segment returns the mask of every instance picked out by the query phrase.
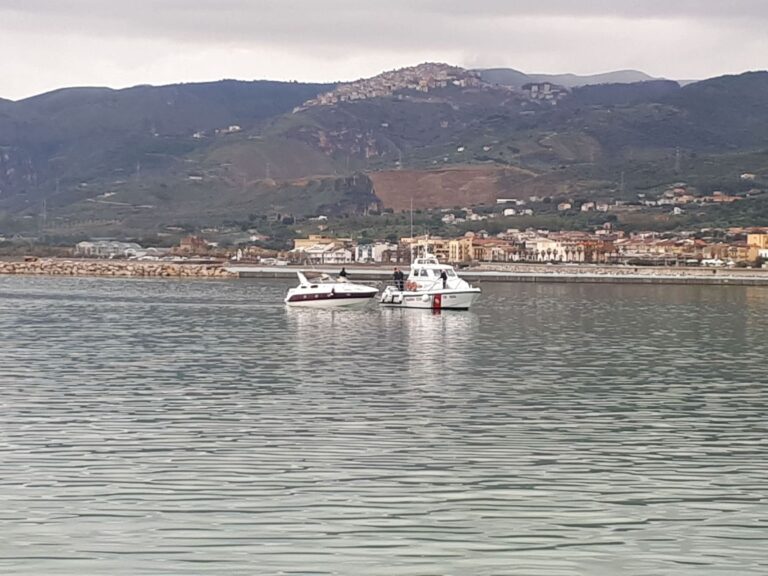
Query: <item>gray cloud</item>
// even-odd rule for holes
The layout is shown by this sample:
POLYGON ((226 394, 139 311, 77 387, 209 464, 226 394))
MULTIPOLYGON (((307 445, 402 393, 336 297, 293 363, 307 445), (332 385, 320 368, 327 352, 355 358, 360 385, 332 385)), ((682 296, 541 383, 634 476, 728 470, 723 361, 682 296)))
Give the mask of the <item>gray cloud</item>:
POLYGON ((113 3, 100 0, 0 0, 0 51, 16 55, 13 59, 0 59, 0 96, 18 97, 40 89, 53 88, 52 82, 126 85, 131 83, 213 79, 228 75, 245 78, 264 77, 322 80, 352 79, 390 68, 414 64, 421 59, 442 60, 461 65, 510 66, 529 71, 583 73, 633 67, 667 77, 698 77, 761 67, 768 54, 765 27, 768 22, 768 3, 763 0, 641 0, 544 1, 524 0, 391 0, 386 3, 345 0, 306 1, 294 0, 134 0, 129 3, 113 3), (52 71, 46 64, 46 55, 57 65, 52 71))

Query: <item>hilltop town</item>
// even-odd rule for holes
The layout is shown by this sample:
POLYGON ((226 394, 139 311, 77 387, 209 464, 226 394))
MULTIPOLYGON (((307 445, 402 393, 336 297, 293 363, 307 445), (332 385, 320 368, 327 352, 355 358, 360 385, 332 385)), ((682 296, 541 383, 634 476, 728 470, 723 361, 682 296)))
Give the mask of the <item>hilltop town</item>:
POLYGON ((424 63, 419 65, 385 72, 374 77, 340 85, 333 90, 319 95, 293 110, 297 112, 315 106, 326 106, 345 102, 375 98, 388 97, 400 91, 412 90, 418 92, 427 93, 431 90, 453 86, 464 88, 469 87, 480 87, 483 83, 480 78, 479 74, 457 67, 439 63, 424 63))
POLYGON ((524 99, 548 103, 555 105, 570 93, 569 88, 547 81, 526 83, 518 89, 508 85, 492 84, 483 80, 479 72, 441 63, 424 63, 414 66, 388 71, 373 77, 339 85, 332 90, 321 94, 294 108, 292 112, 297 113, 317 106, 330 106, 342 103, 397 96, 402 100, 409 91, 425 95, 436 90, 451 88, 493 89, 515 94, 524 99))

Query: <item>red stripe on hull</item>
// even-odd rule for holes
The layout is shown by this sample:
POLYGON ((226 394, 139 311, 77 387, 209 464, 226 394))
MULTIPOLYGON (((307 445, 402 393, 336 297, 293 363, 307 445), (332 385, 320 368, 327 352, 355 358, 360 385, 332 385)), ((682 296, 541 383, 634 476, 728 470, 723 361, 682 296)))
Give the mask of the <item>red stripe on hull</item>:
POLYGON ((376 291, 369 293, 338 293, 312 294, 300 294, 291 296, 288 300, 288 302, 294 302, 315 301, 337 299, 358 299, 371 298, 376 295, 376 291))

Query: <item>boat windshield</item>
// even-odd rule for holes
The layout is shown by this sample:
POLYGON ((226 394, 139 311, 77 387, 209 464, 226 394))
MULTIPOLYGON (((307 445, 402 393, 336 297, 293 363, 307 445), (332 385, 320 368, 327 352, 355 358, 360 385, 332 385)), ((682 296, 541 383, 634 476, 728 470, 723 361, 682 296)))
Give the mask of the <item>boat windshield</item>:
POLYGON ((310 284, 316 285, 318 284, 335 283, 343 281, 341 278, 335 278, 327 273, 321 272, 311 271, 299 276, 300 280, 305 281, 310 284))
POLYGON ((442 272, 445 272, 448 277, 455 277, 456 275, 455 271, 449 267, 442 267, 438 268, 414 268, 412 272, 412 276, 422 278, 435 278, 440 276, 442 272))

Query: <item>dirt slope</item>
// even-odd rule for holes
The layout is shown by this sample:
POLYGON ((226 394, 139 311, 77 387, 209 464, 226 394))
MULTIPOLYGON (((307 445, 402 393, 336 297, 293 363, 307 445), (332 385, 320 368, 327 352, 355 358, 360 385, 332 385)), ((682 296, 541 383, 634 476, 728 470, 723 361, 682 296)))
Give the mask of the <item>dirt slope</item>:
POLYGON ((477 166, 465 166, 429 171, 397 170, 368 173, 374 185, 374 192, 383 203, 384 207, 399 211, 409 210, 413 199, 413 208, 448 208, 469 206, 479 204, 493 204, 497 198, 509 196, 514 197, 516 192, 514 182, 527 180, 533 177, 532 173, 520 169, 477 166))

